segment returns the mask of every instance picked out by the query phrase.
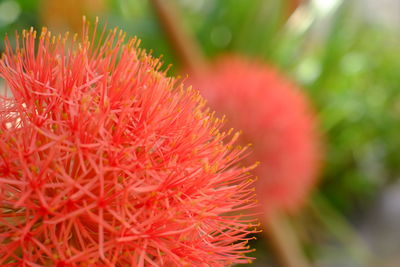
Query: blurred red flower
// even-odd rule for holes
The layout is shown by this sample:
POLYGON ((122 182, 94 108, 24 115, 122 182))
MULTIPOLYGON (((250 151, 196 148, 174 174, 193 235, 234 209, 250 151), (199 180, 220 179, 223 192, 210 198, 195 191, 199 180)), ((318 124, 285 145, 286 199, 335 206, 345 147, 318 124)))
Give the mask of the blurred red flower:
POLYGON ((257 186, 257 194, 267 215, 275 211, 294 211, 303 204, 316 181, 320 160, 320 142, 316 127, 316 120, 305 95, 293 84, 271 67, 262 63, 252 61, 236 55, 229 55, 218 59, 209 70, 195 76, 189 81, 194 84, 194 88, 199 89, 208 101, 211 107, 221 114, 226 114, 228 118, 228 126, 245 130, 241 140, 242 144, 253 143, 254 151, 248 159, 252 161, 261 161, 260 165, 254 172, 259 178, 257 186))
POLYGON ((247 247, 248 233, 254 232, 254 219, 238 213, 254 207, 254 192, 248 171, 254 167, 240 167, 238 161, 245 156, 244 150, 234 146, 238 134, 220 133, 222 121, 208 112, 197 90, 188 89, 159 70, 161 63, 137 48, 137 39, 131 39, 124 45, 124 33, 116 30, 102 34, 100 40, 95 40, 96 32, 89 34, 86 25, 81 41, 68 42, 68 37, 54 37, 44 29, 37 40, 35 31, 24 31, 14 51, 9 42, 0 63, 0 72, 13 96, 0 100, 0 265, 11 264, 57 266, 198 266, 202 265, 215 266, 246 262, 250 259, 243 254, 251 250, 247 247))

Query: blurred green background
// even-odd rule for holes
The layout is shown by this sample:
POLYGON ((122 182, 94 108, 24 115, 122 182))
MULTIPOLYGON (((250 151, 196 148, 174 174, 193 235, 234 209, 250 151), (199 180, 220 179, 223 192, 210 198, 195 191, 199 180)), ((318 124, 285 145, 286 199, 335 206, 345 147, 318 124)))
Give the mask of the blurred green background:
MULTIPOLYGON (((186 28, 195 36, 206 56, 211 58, 221 53, 234 51, 261 59, 274 64, 300 85, 309 96, 317 112, 326 145, 324 166, 319 187, 311 197, 310 202, 298 216, 292 218, 292 223, 300 237, 306 254, 318 266, 400 266, 400 230, 397 226, 400 222, 400 193, 398 179, 400 172, 400 140, 399 136, 400 101, 400 1, 396 0, 312 0, 308 1, 258 0, 175 0, 186 28)), ((153 50, 155 55, 162 55, 165 62, 179 68, 179 63, 170 47, 149 3, 144 0, 96 0, 66 1, 2 0, 0 4, 0 32, 2 40, 7 33, 12 38, 15 31, 33 26, 39 28, 45 23, 56 30, 79 30, 80 17, 84 12, 90 17, 99 16, 109 27, 117 26, 142 39, 142 47, 153 50)), ((253 244, 258 248, 253 266, 275 266, 265 241, 261 237, 253 244)))

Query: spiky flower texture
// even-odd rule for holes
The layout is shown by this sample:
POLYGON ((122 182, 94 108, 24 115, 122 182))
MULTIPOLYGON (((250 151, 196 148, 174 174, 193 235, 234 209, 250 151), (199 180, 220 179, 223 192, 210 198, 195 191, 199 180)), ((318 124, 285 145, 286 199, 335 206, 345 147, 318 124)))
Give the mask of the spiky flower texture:
POLYGON ((238 135, 219 131, 224 122, 210 114, 197 90, 187 89, 178 81, 168 77, 160 69, 160 62, 139 49, 137 39, 124 40, 125 34, 118 30, 96 33, 97 25, 90 34, 88 25, 84 27, 82 38, 54 37, 44 28, 37 39, 35 30, 25 31, 17 41, 16 50, 7 42, 5 52, 0 62, 0 73, 12 93, 12 97, 3 97, 0 106, 0 265, 21 266, 224 266, 248 261, 248 234, 254 231, 255 221, 242 213, 254 205, 252 181, 248 171, 253 167, 241 167, 238 161, 246 155, 245 149, 234 146, 238 135))
POLYGON ((195 88, 199 88, 201 92, 209 102, 210 106, 219 112, 227 115, 229 119, 227 125, 231 127, 237 127, 244 131, 240 142, 254 144, 254 151, 249 159, 262 162, 255 172, 258 177, 257 188, 257 194, 266 217, 276 212, 294 212, 306 201, 308 194, 315 184, 321 159, 321 145, 320 136, 317 130, 316 119, 307 99, 300 89, 271 66, 236 55, 227 55, 218 59, 209 71, 199 74, 192 82, 195 88))

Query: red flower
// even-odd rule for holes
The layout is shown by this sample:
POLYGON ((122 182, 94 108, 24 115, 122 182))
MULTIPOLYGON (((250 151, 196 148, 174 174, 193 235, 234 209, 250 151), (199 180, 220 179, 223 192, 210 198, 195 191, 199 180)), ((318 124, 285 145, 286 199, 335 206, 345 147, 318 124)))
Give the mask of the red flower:
POLYGON ((0 63, 0 74, 5 80, 13 96, 0 101, 0 265, 51 266, 222 266, 228 264, 248 262, 249 258, 243 254, 249 251, 247 234, 253 232, 254 220, 238 213, 254 206, 252 184, 248 172, 252 167, 239 167, 237 163, 244 155, 244 149, 233 148, 237 136, 219 132, 223 122, 209 113, 197 91, 184 88, 182 84, 160 72, 160 62, 137 48, 138 41, 132 38, 124 45, 125 33, 115 30, 95 41, 96 32, 88 35, 88 27, 84 27, 82 41, 68 42, 68 37, 54 37, 44 29, 37 40, 35 31, 24 31, 14 51, 9 42, 0 63))
POLYGON ((316 124, 314 116, 310 109, 306 98, 298 88, 288 81, 272 68, 264 64, 253 62, 237 56, 225 56, 217 61, 211 70, 192 81, 209 102, 212 108, 228 116, 228 126, 243 129, 244 133, 241 142, 254 144, 255 151, 249 159, 262 162, 255 172, 259 179, 257 186, 257 194, 267 214, 275 210, 294 211, 303 203, 316 180, 320 154, 319 137, 316 131, 316 124))

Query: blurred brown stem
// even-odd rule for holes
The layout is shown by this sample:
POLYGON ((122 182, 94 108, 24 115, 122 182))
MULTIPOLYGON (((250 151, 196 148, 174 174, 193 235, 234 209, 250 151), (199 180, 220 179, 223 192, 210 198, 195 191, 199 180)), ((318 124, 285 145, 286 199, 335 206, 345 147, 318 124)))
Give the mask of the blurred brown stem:
POLYGON ((276 213, 272 216, 268 216, 266 220, 267 224, 265 227, 265 232, 272 247, 274 251, 278 258, 280 265, 286 267, 311 267, 311 265, 301 250, 301 247, 295 233, 286 216, 276 213))
POLYGON ((197 43, 194 39, 184 28, 181 17, 178 11, 175 1, 169 0, 149 0, 153 6, 159 20, 161 26, 165 32, 168 39, 178 59, 186 70, 193 74, 201 73, 206 67, 206 61, 197 43))
POLYGON ((294 11, 304 2, 306 1, 304 0, 289 0, 288 7, 288 16, 291 16, 294 11))

